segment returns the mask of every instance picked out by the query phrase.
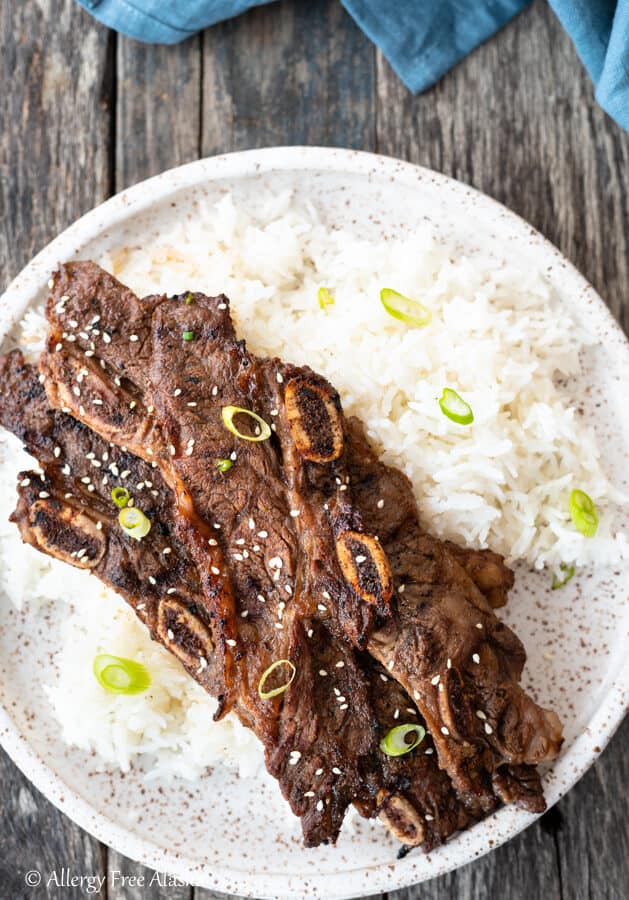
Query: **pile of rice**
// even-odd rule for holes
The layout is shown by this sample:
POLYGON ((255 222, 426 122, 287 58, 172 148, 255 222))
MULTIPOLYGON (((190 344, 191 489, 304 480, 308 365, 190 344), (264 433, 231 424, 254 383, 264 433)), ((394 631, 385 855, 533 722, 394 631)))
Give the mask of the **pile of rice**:
MULTIPOLYGON (((560 304, 542 275, 475 258, 451 257, 451 248, 437 242, 427 227, 402 240, 370 243, 347 231, 327 229, 313 209, 295 208, 289 194, 271 196, 258 214, 234 205, 230 196, 181 222, 147 246, 125 246, 97 261, 140 294, 194 290, 230 296, 238 330, 255 353, 277 355, 325 374, 340 391, 345 411, 360 416, 385 460, 403 469, 412 480, 424 520, 436 534, 477 547, 490 546, 510 559, 558 572, 560 564, 603 566, 629 554, 626 537, 613 531, 613 504, 620 500, 600 466, 595 437, 579 416, 568 390, 557 386, 579 372, 579 354, 589 340, 560 304), (433 322, 424 329, 410 328, 387 315, 378 299, 381 287, 391 287, 431 308, 433 322), (597 505, 600 521, 596 537, 588 540, 576 531, 568 513, 568 497, 574 486, 586 491, 597 505), (455 389, 473 408, 475 420, 471 427, 456 426, 441 413, 437 400, 445 386, 455 389), (327 287, 336 302, 321 311, 316 295, 320 286, 327 287)), ((215 704, 162 648, 154 644, 122 602, 88 576, 21 546, 15 528, 5 522, 13 504, 15 472, 26 463, 10 438, 0 444, 0 585, 16 603, 82 599, 70 607, 59 655, 59 680, 48 692, 67 741, 97 753, 104 762, 125 768, 142 763, 150 774, 196 778, 209 766, 221 761, 247 776, 259 770, 261 755, 255 738, 230 718, 217 725, 210 720, 215 704), (94 655, 100 651, 138 659, 150 668, 154 685, 144 696, 120 697, 105 694, 90 674, 94 655)), ((34 353, 41 347, 46 326, 40 311, 29 311, 22 325, 21 342, 34 353)))

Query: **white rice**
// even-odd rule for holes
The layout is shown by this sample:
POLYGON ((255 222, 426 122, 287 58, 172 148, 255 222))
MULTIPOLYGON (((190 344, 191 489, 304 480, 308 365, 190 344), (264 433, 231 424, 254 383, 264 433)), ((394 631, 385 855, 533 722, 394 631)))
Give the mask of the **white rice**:
MULTIPOLYGON (((238 328, 253 351, 307 364, 329 377, 341 394, 345 411, 361 417, 385 460, 404 469, 413 483, 424 519, 437 534, 478 547, 490 546, 510 558, 555 571, 563 564, 603 566, 629 554, 626 536, 614 532, 613 502, 620 499, 603 472, 594 435, 578 415, 569 392, 557 384, 579 372, 579 354, 588 340, 558 301, 542 274, 463 257, 451 258, 451 249, 437 242, 427 228, 404 240, 370 243, 346 231, 326 228, 313 210, 295 209, 288 194, 270 197, 261 214, 236 207, 229 196, 180 223, 145 246, 124 246, 98 261, 139 294, 196 290, 229 295, 238 328), (433 322, 425 329, 409 328, 388 316, 379 302, 379 290, 387 285, 431 308, 433 322), (572 487, 586 491, 596 503, 601 521, 595 538, 588 539, 576 532, 566 508, 572 487), (445 386, 456 389, 473 408, 475 421, 472 427, 456 426, 441 413, 437 400, 445 386), (327 286, 336 302, 322 311, 316 299, 319 286, 327 286)), ((254 738, 234 722, 211 723, 214 704, 169 655, 153 643, 122 603, 88 576, 20 546, 16 530, 5 522, 13 503, 14 473, 22 464, 9 440, 0 463, 0 573, 0 584, 14 602, 60 600, 69 594, 86 598, 70 612, 59 657, 60 678, 49 694, 67 741, 97 752, 104 762, 125 768, 150 759, 152 773, 198 777, 205 767, 223 761, 248 775, 259 767, 261 757, 254 738), (104 651, 145 661, 153 675, 153 688, 145 695, 130 698, 105 695, 90 675, 94 654, 104 651)), ((30 311, 24 319, 21 340, 35 354, 45 331, 41 311, 30 311)))

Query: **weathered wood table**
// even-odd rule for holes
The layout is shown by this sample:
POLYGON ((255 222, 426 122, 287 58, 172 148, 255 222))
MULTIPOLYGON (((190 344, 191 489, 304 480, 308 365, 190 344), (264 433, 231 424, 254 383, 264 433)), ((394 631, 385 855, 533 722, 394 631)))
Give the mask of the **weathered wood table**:
MULTIPOLYGON (((335 0, 288 0, 252 12, 172 48, 148 47, 117 36, 94 23, 72 0, 1 0, 0 15, 0 288, 4 288, 35 252, 81 214, 119 190, 161 170, 207 155, 255 147, 286 144, 336 145, 375 151, 426 165, 476 186, 522 215, 554 242, 598 289, 625 328, 629 328, 629 138, 595 105, 592 89, 570 43, 547 6, 538 0, 507 28, 421 97, 413 98, 335 0)), ((628 721, 603 756, 558 806, 520 836, 476 863, 424 885, 387 895, 389 900, 504 897, 509 900, 626 898, 629 894, 629 836, 626 798, 628 721)), ((2 753, 0 757, 0 900, 39 897, 79 897, 78 889, 25 887, 24 872, 68 867, 76 873, 111 875, 102 895, 110 900, 217 898, 211 891, 188 888, 119 889, 111 877, 114 869, 130 875, 143 869, 90 837, 48 804, 2 753)))

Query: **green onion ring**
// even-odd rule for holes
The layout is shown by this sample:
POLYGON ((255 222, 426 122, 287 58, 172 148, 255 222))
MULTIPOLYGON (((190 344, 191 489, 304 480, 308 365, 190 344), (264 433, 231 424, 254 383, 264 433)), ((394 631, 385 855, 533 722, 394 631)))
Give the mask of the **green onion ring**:
POLYGON ((474 415, 471 407, 456 391, 450 388, 444 388, 441 396, 438 402, 443 413, 447 418, 456 423, 462 425, 468 425, 473 423, 474 419, 474 415))
POLYGON ((259 416, 250 410, 234 406, 227 406, 222 409, 222 419, 225 426, 231 433, 241 439, 252 442, 259 442, 268 439, 271 435, 271 427, 259 416), (260 434, 253 436, 245 435, 239 432, 233 422, 234 416, 241 414, 251 417, 256 422, 260 429, 260 434))
POLYGON ((426 327, 431 321, 432 317, 432 313, 429 309, 419 302, 411 299, 390 288, 383 288, 380 293, 380 299, 383 306, 389 315, 409 325, 417 327, 426 327))
POLYGON ((188 342, 194 340, 195 335, 193 330, 187 330, 182 333, 182 338, 184 342, 188 342))
POLYGON ((598 525, 598 515, 595 505, 587 493, 578 489, 573 489, 570 496, 569 503, 569 509, 570 515, 575 526, 580 533, 587 537, 593 537, 596 533, 598 525))
POLYGON ((265 671, 260 678, 258 686, 258 695, 263 699, 269 699, 279 695, 285 691, 290 685, 294 679, 296 672, 296 667, 289 659, 281 659, 276 661, 270 666, 265 671), (284 684, 265 693, 264 686, 269 676, 280 666, 287 666, 291 669, 290 679, 284 684))
POLYGON ((553 576, 552 586, 552 590, 556 590, 562 587, 571 580, 575 573, 575 567, 564 564, 560 564, 560 570, 565 573, 565 577, 560 578, 556 575, 553 576))
POLYGON ((193 302, 193 298, 194 300, 192 293, 188 293, 186 296, 185 303, 187 305, 191 305, 193 302))
POLYGON ((138 540, 146 536, 151 531, 151 522, 145 514, 139 509, 135 507, 126 507, 119 512, 118 519, 119 523, 123 531, 129 536, 138 540))
POLYGON ((101 686, 107 691, 113 693, 130 695, 142 693, 151 686, 151 677, 147 668, 143 665, 132 660, 107 654, 99 654, 94 658, 93 671, 95 677, 101 686))
POLYGON ((123 487, 119 486, 112 489, 111 494, 111 498, 116 506, 121 509, 125 508, 128 504, 131 498, 129 491, 123 487))
POLYGON ((331 294, 329 290, 325 287, 321 286, 318 290, 317 296, 320 309, 324 310, 328 306, 334 305, 335 299, 331 294))
POLYGON ((230 470, 233 464, 230 459, 219 459, 216 463, 217 469, 218 467, 219 472, 223 474, 230 470))
POLYGON ((386 756, 401 756, 413 750, 424 740, 426 733, 425 728, 420 725, 410 723, 397 726, 389 730, 380 743, 380 749, 386 756), (406 737, 414 733, 416 736, 415 740, 410 744, 406 742, 406 737))

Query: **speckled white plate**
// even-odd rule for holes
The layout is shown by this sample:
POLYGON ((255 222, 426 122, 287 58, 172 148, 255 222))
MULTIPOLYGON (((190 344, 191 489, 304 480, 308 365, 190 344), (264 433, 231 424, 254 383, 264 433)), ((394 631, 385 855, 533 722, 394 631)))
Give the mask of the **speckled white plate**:
MULTIPOLYGON (((240 781, 219 767, 196 784, 144 782, 141 775, 97 774, 95 760, 62 744, 41 685, 54 677, 54 654, 62 611, 16 613, 6 597, 0 597, 0 740, 15 762, 53 803, 95 836, 129 856, 188 881, 230 893, 272 898, 320 897, 330 900, 389 890, 430 878, 475 859, 527 827, 533 816, 507 807, 426 857, 417 851, 397 862, 395 844, 380 826, 362 822, 342 835, 337 846, 306 851, 275 787, 255 781, 240 781)), ((207 159, 165 173, 125 191, 86 215, 45 248, 15 279, 0 302, 0 339, 4 339, 29 305, 44 296, 49 275, 59 261, 93 257, 131 240, 140 245, 179 217, 191 215, 200 196, 218 199, 228 189, 239 202, 254 206, 264 190, 294 189, 298 198, 312 200, 331 225, 340 224, 372 237, 394 237, 428 219, 438 231, 471 252, 483 245, 498 259, 543 271, 563 301, 599 340, 585 358, 583 377, 575 387, 605 451, 604 466, 616 485, 626 489, 629 424, 625 406, 629 390, 629 346, 599 297, 567 261, 531 227, 497 203, 444 176, 391 159, 341 150, 280 148, 207 159)), ((525 643, 529 657, 525 681, 537 700, 561 712, 567 739, 562 754, 543 780, 550 805, 574 784, 605 746, 624 714, 629 678, 626 649, 628 568, 626 564, 609 570, 584 573, 559 592, 549 592, 548 577, 521 571, 505 615, 525 643)))

